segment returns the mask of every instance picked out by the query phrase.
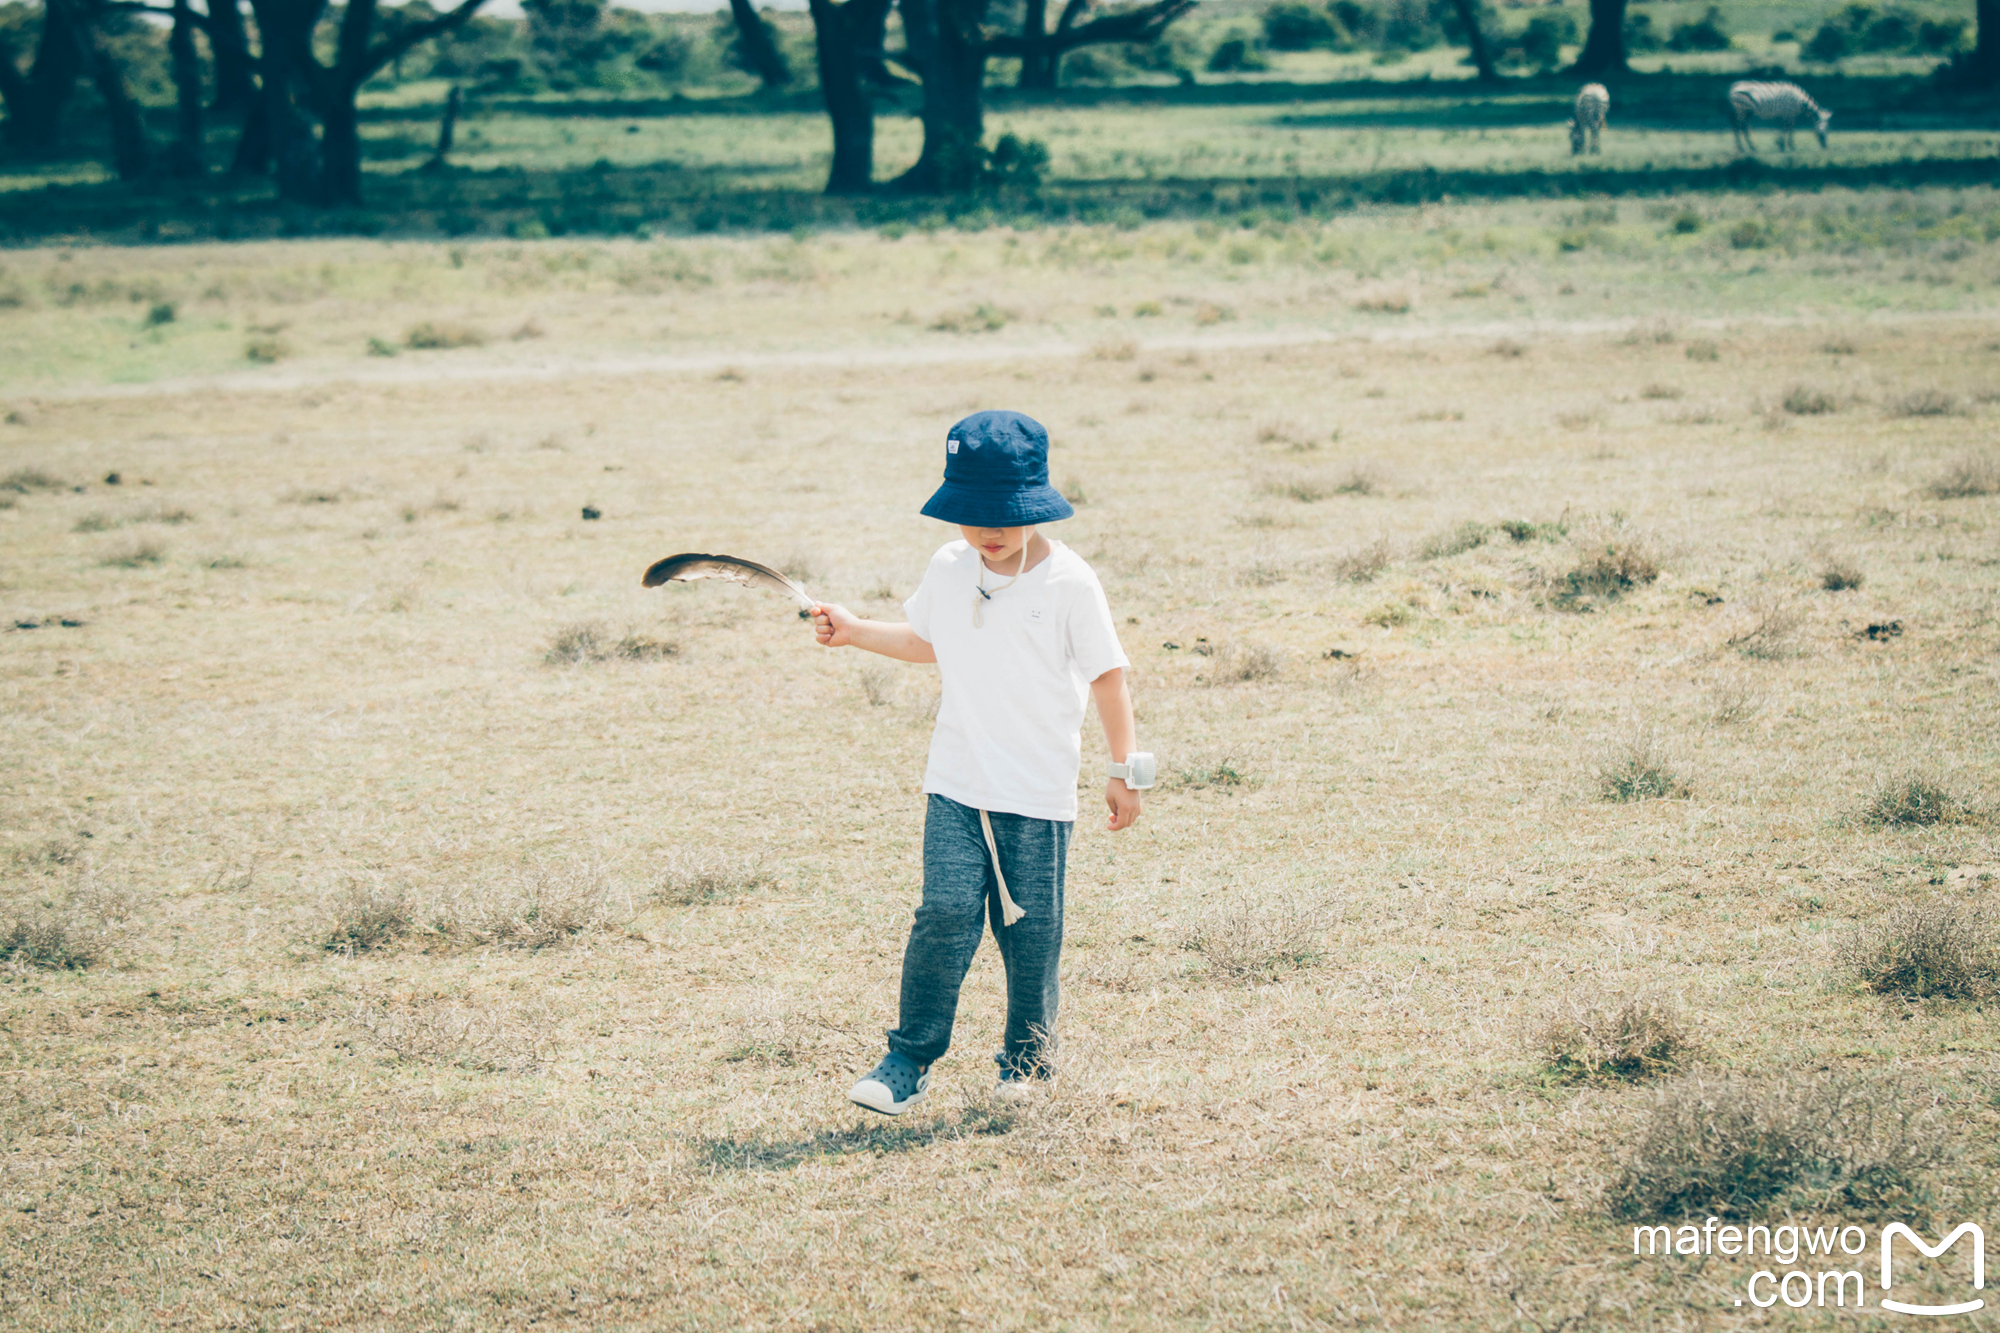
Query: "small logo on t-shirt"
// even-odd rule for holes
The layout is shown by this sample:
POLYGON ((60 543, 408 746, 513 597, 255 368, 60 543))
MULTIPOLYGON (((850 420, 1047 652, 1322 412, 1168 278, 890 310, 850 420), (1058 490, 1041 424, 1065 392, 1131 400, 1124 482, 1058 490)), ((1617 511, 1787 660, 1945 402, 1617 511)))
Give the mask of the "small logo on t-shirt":
POLYGON ((1044 622, 1045 616, 1045 608, 1038 606, 1026 608, 1025 615, 1027 620, 1033 624, 1040 624, 1044 622))

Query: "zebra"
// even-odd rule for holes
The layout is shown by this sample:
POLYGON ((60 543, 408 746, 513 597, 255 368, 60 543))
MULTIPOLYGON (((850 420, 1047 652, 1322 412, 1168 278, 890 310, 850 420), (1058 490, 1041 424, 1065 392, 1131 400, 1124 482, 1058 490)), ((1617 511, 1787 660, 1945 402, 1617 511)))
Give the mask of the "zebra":
POLYGON ((1592 83, 1582 87, 1577 97, 1573 117, 1567 122, 1573 155, 1580 155, 1585 151, 1586 133, 1590 152, 1599 153, 1599 135, 1605 122, 1610 100, 1608 91, 1602 84, 1592 83))
POLYGON ((1749 134, 1752 121, 1773 123, 1777 128, 1778 148, 1789 152, 1793 145, 1793 132, 1799 122, 1813 118, 1815 132, 1822 148, 1827 146, 1827 129, 1832 113, 1819 107, 1801 88, 1791 83, 1741 81, 1731 85, 1728 96, 1736 144, 1752 154, 1756 150, 1749 134))

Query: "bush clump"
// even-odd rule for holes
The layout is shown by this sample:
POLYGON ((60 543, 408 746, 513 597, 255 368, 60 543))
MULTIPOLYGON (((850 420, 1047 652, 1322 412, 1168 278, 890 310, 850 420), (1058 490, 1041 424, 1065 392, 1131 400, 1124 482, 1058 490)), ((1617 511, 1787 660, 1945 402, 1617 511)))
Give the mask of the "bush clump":
POLYGON ((1605 1200, 1612 1214, 1636 1219, 1708 1215, 1743 1217, 1778 1210, 1794 1191, 1807 1192, 1820 1209, 1833 1205, 1870 1214, 1906 1208, 1919 1196, 1922 1172, 1945 1157, 1944 1136, 1889 1084, 1840 1076, 1777 1075, 1762 1078, 1689 1074, 1661 1086, 1617 1165, 1605 1200))
POLYGON ((1286 973, 1314 966, 1325 956, 1326 913, 1323 907, 1295 896, 1255 894, 1232 900, 1208 910, 1184 933, 1182 948, 1201 955, 1209 978, 1241 985, 1269 982, 1286 973))
POLYGON ((328 951, 349 954, 383 949, 399 941, 416 929, 416 913, 406 891, 352 878, 329 900, 327 919, 319 940, 320 947, 328 951))
POLYGON ((1625 803, 1651 799, 1681 799, 1691 794, 1692 786, 1677 770, 1672 758, 1652 731, 1646 730, 1614 750, 1597 771, 1597 786, 1601 800, 1625 803))
POLYGON ((659 661, 679 653, 679 645, 632 632, 617 634, 599 621, 575 622, 558 630, 542 656, 548 665, 575 665, 616 661, 659 661))
POLYGON ((1969 802, 1931 775, 1918 773, 1905 775, 1888 783, 1870 798, 1863 810, 1863 822, 1876 826, 1914 827, 1963 822, 1972 818, 1974 811, 1969 802))
POLYGON ((1620 1000, 1594 995, 1570 996, 1540 1021, 1530 1034, 1530 1045, 1557 1082, 1637 1081, 1676 1071, 1688 1061, 1695 1046, 1674 997, 1660 992, 1648 992, 1620 1000))
POLYGON ((1617 599, 1635 588, 1655 582, 1661 573, 1659 561, 1645 543, 1633 536, 1621 535, 1585 547, 1577 564, 1556 579, 1552 602, 1565 610, 1586 611, 1617 599))
POLYGON ((474 328, 459 324, 424 321, 409 329, 405 340, 407 347, 416 350, 448 350, 483 346, 487 341, 486 334, 474 328))
POLYGON ((1838 410, 1839 403, 1832 393, 1816 386, 1799 384, 1788 387, 1781 400, 1784 411, 1792 415, 1805 416, 1831 414, 1838 410))
POLYGON ((1492 530, 1482 523, 1468 520, 1434 533, 1425 539, 1419 549, 1421 557, 1428 560, 1452 557, 1477 548, 1486 543, 1492 530))
POLYGON ((1941 898, 1896 908, 1880 921, 1858 928, 1845 946, 1843 961, 1864 989, 1880 994, 1911 998, 1977 999, 2000 994, 2000 924, 1984 904, 1941 898))
POLYGON ((1972 498, 2000 494, 2000 455, 1975 455, 1969 454, 1955 461, 1925 488, 1932 498, 1945 499, 1972 498))

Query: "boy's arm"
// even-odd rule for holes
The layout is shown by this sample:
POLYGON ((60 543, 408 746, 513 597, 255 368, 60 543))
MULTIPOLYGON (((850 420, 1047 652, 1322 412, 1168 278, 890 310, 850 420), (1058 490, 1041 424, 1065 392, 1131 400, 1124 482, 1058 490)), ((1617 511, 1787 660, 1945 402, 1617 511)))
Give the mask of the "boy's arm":
POLYGON ((913 627, 905 623, 880 622, 861 619, 839 605, 822 603, 814 606, 811 613, 816 637, 820 645, 830 647, 852 646, 895 659, 915 663, 935 663, 937 659, 932 645, 917 634, 913 627))
MULTIPOLYGON (((1121 668, 1114 668, 1097 677, 1091 684, 1091 690, 1103 727, 1112 762, 1124 763, 1136 745, 1136 731, 1131 699, 1121 668)), ((1132 788, 1122 779, 1112 778, 1106 783, 1105 798, 1110 813, 1107 826, 1112 831, 1122 830, 1135 823, 1141 811, 1140 793, 1132 788)))

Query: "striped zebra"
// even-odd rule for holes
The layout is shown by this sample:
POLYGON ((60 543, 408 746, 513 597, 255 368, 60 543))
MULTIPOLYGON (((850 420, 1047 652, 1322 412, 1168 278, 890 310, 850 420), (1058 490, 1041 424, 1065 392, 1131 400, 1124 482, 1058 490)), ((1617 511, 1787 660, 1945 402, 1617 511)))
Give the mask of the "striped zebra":
POLYGON ((1576 100, 1573 117, 1567 122, 1573 156, 1585 152, 1586 134, 1590 153, 1600 152, 1599 135, 1604 125, 1610 101, 1608 90, 1602 84, 1592 83, 1581 88, 1576 100))
POLYGON ((1742 81, 1731 85, 1728 96, 1736 144, 1747 152, 1756 152, 1749 131, 1752 122, 1771 123, 1777 127, 1778 148, 1782 151, 1792 150, 1794 129, 1800 122, 1811 120, 1822 149, 1826 148, 1828 124, 1832 113, 1819 107, 1807 93, 1793 83, 1742 81))

